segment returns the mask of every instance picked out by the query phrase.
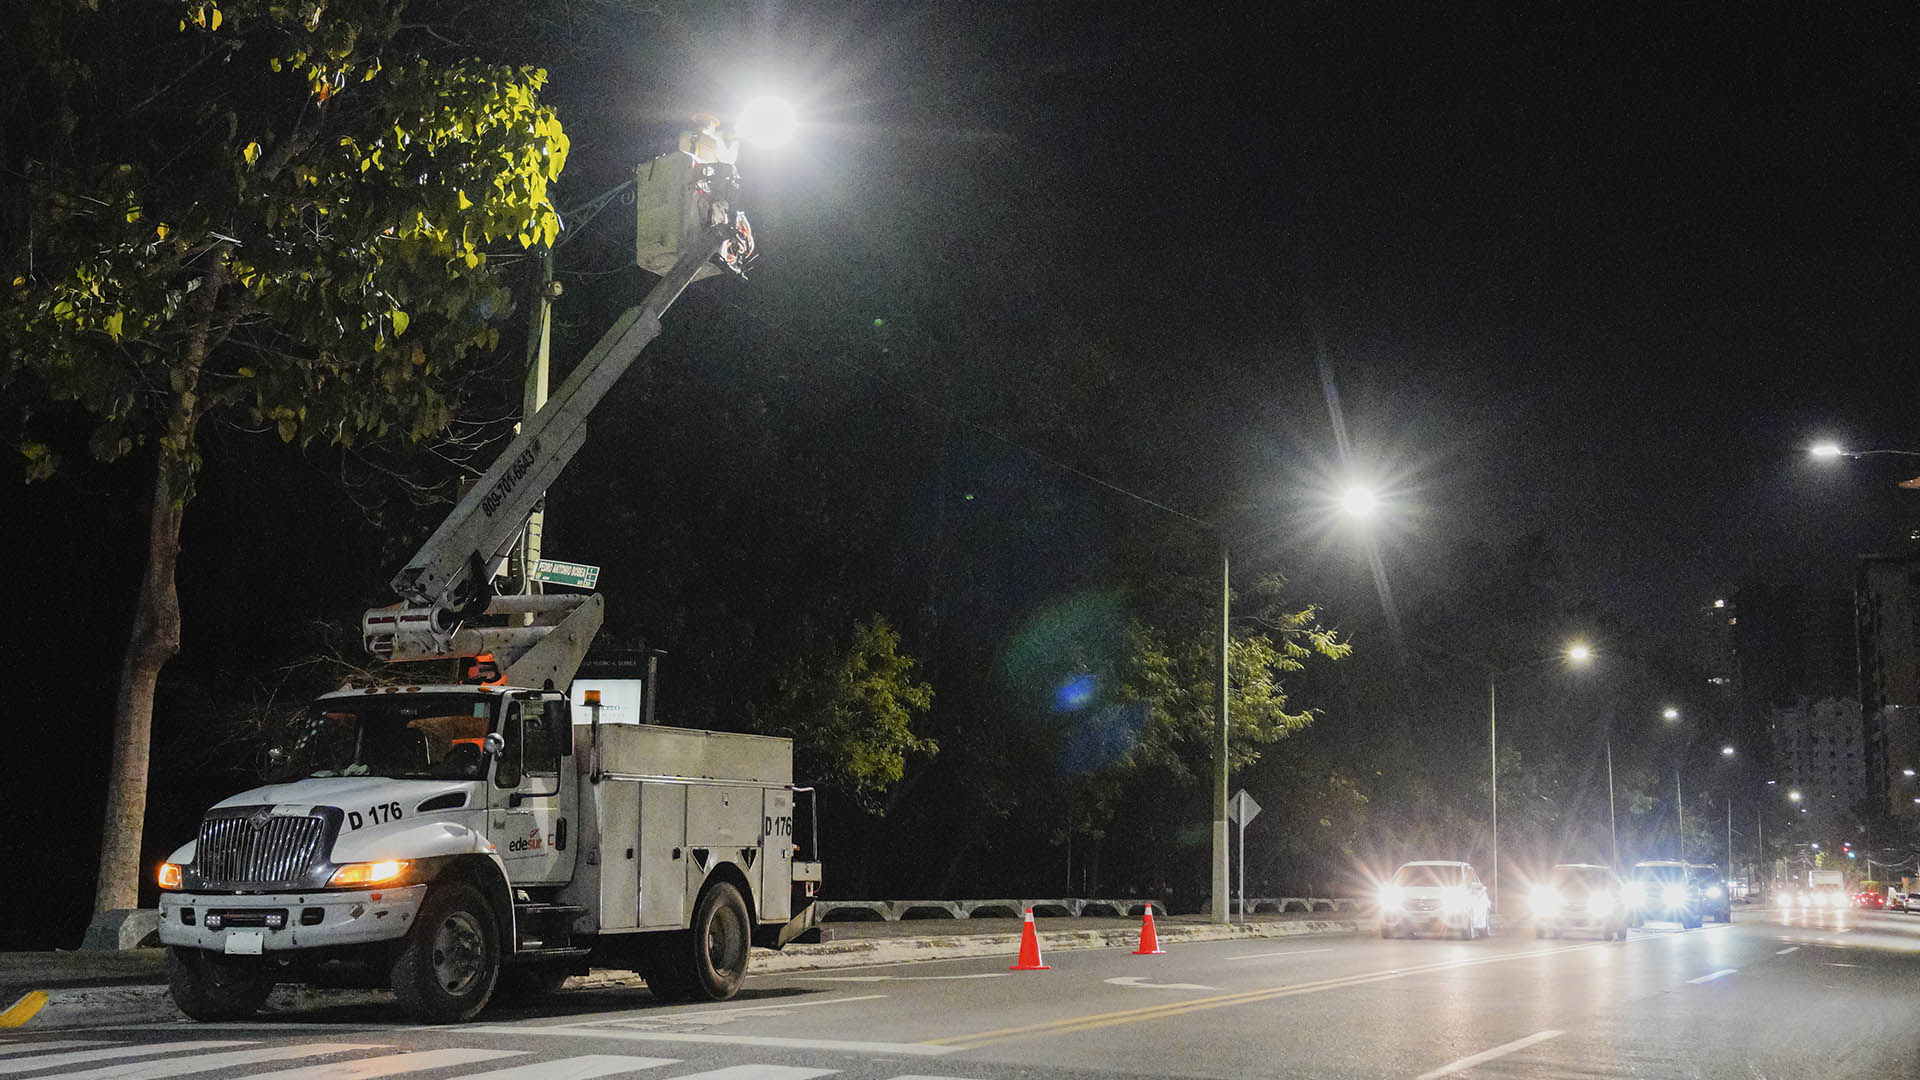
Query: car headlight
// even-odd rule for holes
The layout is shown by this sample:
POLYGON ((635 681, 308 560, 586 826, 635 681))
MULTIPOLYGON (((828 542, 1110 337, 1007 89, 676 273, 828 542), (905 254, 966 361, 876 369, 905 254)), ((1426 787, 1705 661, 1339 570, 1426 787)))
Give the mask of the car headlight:
POLYGON ((1712 886, 1707 891, 1707 896, 1714 898, 1719 898, 1722 894, 1722 889, 1718 886, 1712 886))
POLYGON ((1594 892, 1589 895, 1588 904, 1588 911, 1595 916, 1604 916, 1610 913, 1614 905, 1613 899, 1610 894, 1603 892, 1594 892))
POLYGON ((329 887, 362 887, 383 884, 401 876, 410 863, 405 860, 384 860, 375 862, 350 863, 342 865, 334 872, 329 881, 329 887))
POLYGON ((1457 886, 1444 888, 1441 893, 1441 904, 1443 911, 1450 913, 1458 913, 1466 910, 1468 901, 1467 891, 1463 888, 1457 886))
POLYGON ((1687 890, 1681 885, 1666 885, 1662 892, 1662 898, 1664 905, 1668 908, 1679 908, 1685 905, 1687 898, 1687 890))
POLYGON ((1396 885, 1386 885, 1379 890, 1379 902, 1382 910, 1398 910, 1404 905, 1404 891, 1396 885))
POLYGON ((1533 889, 1531 896, 1532 908, 1536 914, 1547 915, 1553 915, 1559 911, 1561 904, 1561 899, 1557 891, 1550 887, 1542 886, 1533 889))

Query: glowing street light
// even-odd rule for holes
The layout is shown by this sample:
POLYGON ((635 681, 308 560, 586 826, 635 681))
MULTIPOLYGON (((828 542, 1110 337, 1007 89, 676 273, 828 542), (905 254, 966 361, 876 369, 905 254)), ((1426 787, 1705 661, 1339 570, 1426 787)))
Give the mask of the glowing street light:
POLYGON ((741 108, 734 125, 734 133, 741 139, 768 148, 776 147, 788 141, 797 127, 797 116, 791 104, 777 97, 761 96, 750 100, 741 108))
POLYGON ((1791 790, 1788 794, 1789 800, 1796 803, 1800 802, 1802 799, 1802 794, 1797 790, 1791 790))
POLYGON ((1680 712, 1676 707, 1668 706, 1663 709, 1661 714, 1664 719, 1669 722, 1676 722, 1680 717, 1680 712))
POLYGON ((1590 662, 1594 654, 1590 646, 1583 642, 1574 642, 1566 650, 1567 658, 1573 663, 1583 665, 1590 662))
POLYGON ((1736 748, 1730 745, 1722 746, 1721 753, 1723 757, 1732 757, 1736 754, 1736 748))
POLYGON ((1824 441, 1810 446, 1808 453, 1813 457, 1821 459, 1831 459, 1843 456, 1845 452, 1836 442, 1824 441))
POLYGON ((1367 487, 1357 485, 1348 487, 1341 495, 1339 500, 1342 511, 1350 517, 1365 519, 1372 517, 1379 507, 1379 498, 1373 490, 1367 487))

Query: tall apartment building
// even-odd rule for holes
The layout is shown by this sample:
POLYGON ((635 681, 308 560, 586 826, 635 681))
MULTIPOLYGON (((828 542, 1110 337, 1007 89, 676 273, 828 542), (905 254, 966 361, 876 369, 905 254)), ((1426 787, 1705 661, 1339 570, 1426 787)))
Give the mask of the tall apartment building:
POLYGON ((1770 724, 1779 763, 1785 770, 1788 783, 1803 794, 1803 804, 1814 817, 1824 818, 1847 815, 1869 794, 1862 733, 1862 711, 1858 702, 1850 697, 1803 698, 1790 705, 1771 709, 1770 724))
POLYGON ((1920 814, 1920 781, 1906 772, 1920 769, 1920 550, 1900 554, 1865 556, 1859 560, 1855 585, 1855 621, 1868 795, 1879 805, 1894 814, 1920 814))

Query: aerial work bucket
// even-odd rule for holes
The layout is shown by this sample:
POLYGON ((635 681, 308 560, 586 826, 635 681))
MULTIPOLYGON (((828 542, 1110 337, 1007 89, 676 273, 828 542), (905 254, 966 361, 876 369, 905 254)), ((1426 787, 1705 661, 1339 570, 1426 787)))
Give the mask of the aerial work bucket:
POLYGON ((710 226, 731 222, 736 234, 719 254, 717 262, 698 271, 694 281, 728 270, 742 273, 753 254, 752 232, 744 213, 738 207, 738 180, 731 164, 703 162, 680 150, 657 157, 636 167, 636 265, 661 276, 673 268, 687 242, 704 236, 710 226))

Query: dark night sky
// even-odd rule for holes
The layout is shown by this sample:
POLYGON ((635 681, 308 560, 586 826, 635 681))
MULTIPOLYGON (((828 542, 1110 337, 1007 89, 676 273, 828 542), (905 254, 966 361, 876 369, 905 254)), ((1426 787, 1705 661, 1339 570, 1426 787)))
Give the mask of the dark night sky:
MULTIPOLYGON (((1907 475, 1877 461, 1814 466, 1802 450, 1817 435, 1861 446, 1916 448, 1916 127, 1915 20, 1906 8, 1741 6, 1727 15, 1445 4, 1420 13, 1356 4, 1141 6, 1019 3, 677 5, 543 64, 575 149, 559 201, 574 205, 665 144, 686 114, 779 89, 801 100, 805 127, 787 151, 743 157, 764 254, 753 282, 694 291, 673 319, 749 318, 799 354, 850 338, 881 316, 938 362, 874 373, 902 389, 896 424, 947 423, 929 400, 1060 460, 1248 533, 1283 526, 1245 554, 1253 569, 1284 569, 1343 624, 1371 623, 1376 591, 1351 537, 1321 522, 1316 500, 1341 474, 1315 344, 1338 385, 1356 472, 1376 479, 1396 500, 1381 540, 1384 566, 1403 604, 1444 587, 1478 544, 1548 530, 1597 590, 1658 641, 1672 641, 1697 607, 1751 572, 1841 590, 1856 553, 1889 545, 1920 495, 1891 488, 1907 475), (1095 387, 1044 378, 1048 326, 1097 335, 1112 358, 1095 387), (1033 393, 1094 416, 1098 439, 1065 440, 1034 418, 1033 393)), ((87 708, 105 705, 127 623, 139 545, 138 477, 127 468, 77 470, 67 486, 20 493, 15 565, 40 568, 21 605, 32 614, 15 655, 68 657, 87 708)), ((391 566, 351 568, 386 554, 331 547, 281 567, 240 552, 228 567, 195 556, 238 535, 269 540, 277 556, 314 531, 291 515, 284 481, 234 477, 215 450, 204 497, 189 515, 187 662, 202 665, 220 636, 248 632, 211 602, 225 590, 301 604, 384 579, 391 566)), ((628 239, 600 222, 562 255, 568 272, 620 266, 628 239)), ((79 774, 33 797, 80 822, 99 777, 79 774)), ((1155 525, 1155 510, 1102 501, 1104 529, 1155 525)), ((1053 489, 1085 489, 1081 480, 1015 454, 1053 489)), ((66 693, 30 688, 29 704, 64 710, 66 693)), ((987 469, 981 491, 1020 483, 987 469)))
MULTIPOLYGON (((1663 628, 1751 571, 1844 588, 1850 556, 1896 536, 1894 470, 1871 463, 1817 468, 1799 453, 1818 434, 1859 446, 1914 447, 1915 176, 1913 22, 1906 13, 1775 8, 1653 15, 1612 6, 1520 14, 1472 5, 1418 14, 1343 4, 1125 12, 1043 3, 992 15, 973 5, 935 5, 919 19, 876 8, 841 22, 805 5, 757 7, 753 34, 777 71, 817 80, 806 147, 760 165, 770 246, 754 304, 769 312, 815 309, 820 267, 852 250, 899 270, 918 247, 978 253, 980 232, 1010 231, 1043 252, 1044 281, 1020 261, 970 265, 968 285, 1102 326, 1131 344, 1115 363, 1137 407, 1098 451, 1048 445, 1045 431, 1020 433, 1035 445, 1198 512, 1260 529, 1331 472, 1334 440, 1313 359, 1313 327, 1320 327, 1354 441, 1354 466, 1402 489, 1401 527, 1386 537, 1389 574, 1412 590, 1444 579, 1458 539, 1551 529, 1604 592, 1663 628), (979 198, 981 169, 1023 173, 1003 202, 979 198)), ((896 280, 863 271, 857 296, 877 313, 912 307, 911 268, 896 280)), ((1302 529, 1270 553, 1311 581, 1302 529)), ((1328 588, 1353 577, 1354 559, 1330 550, 1328 588)))

